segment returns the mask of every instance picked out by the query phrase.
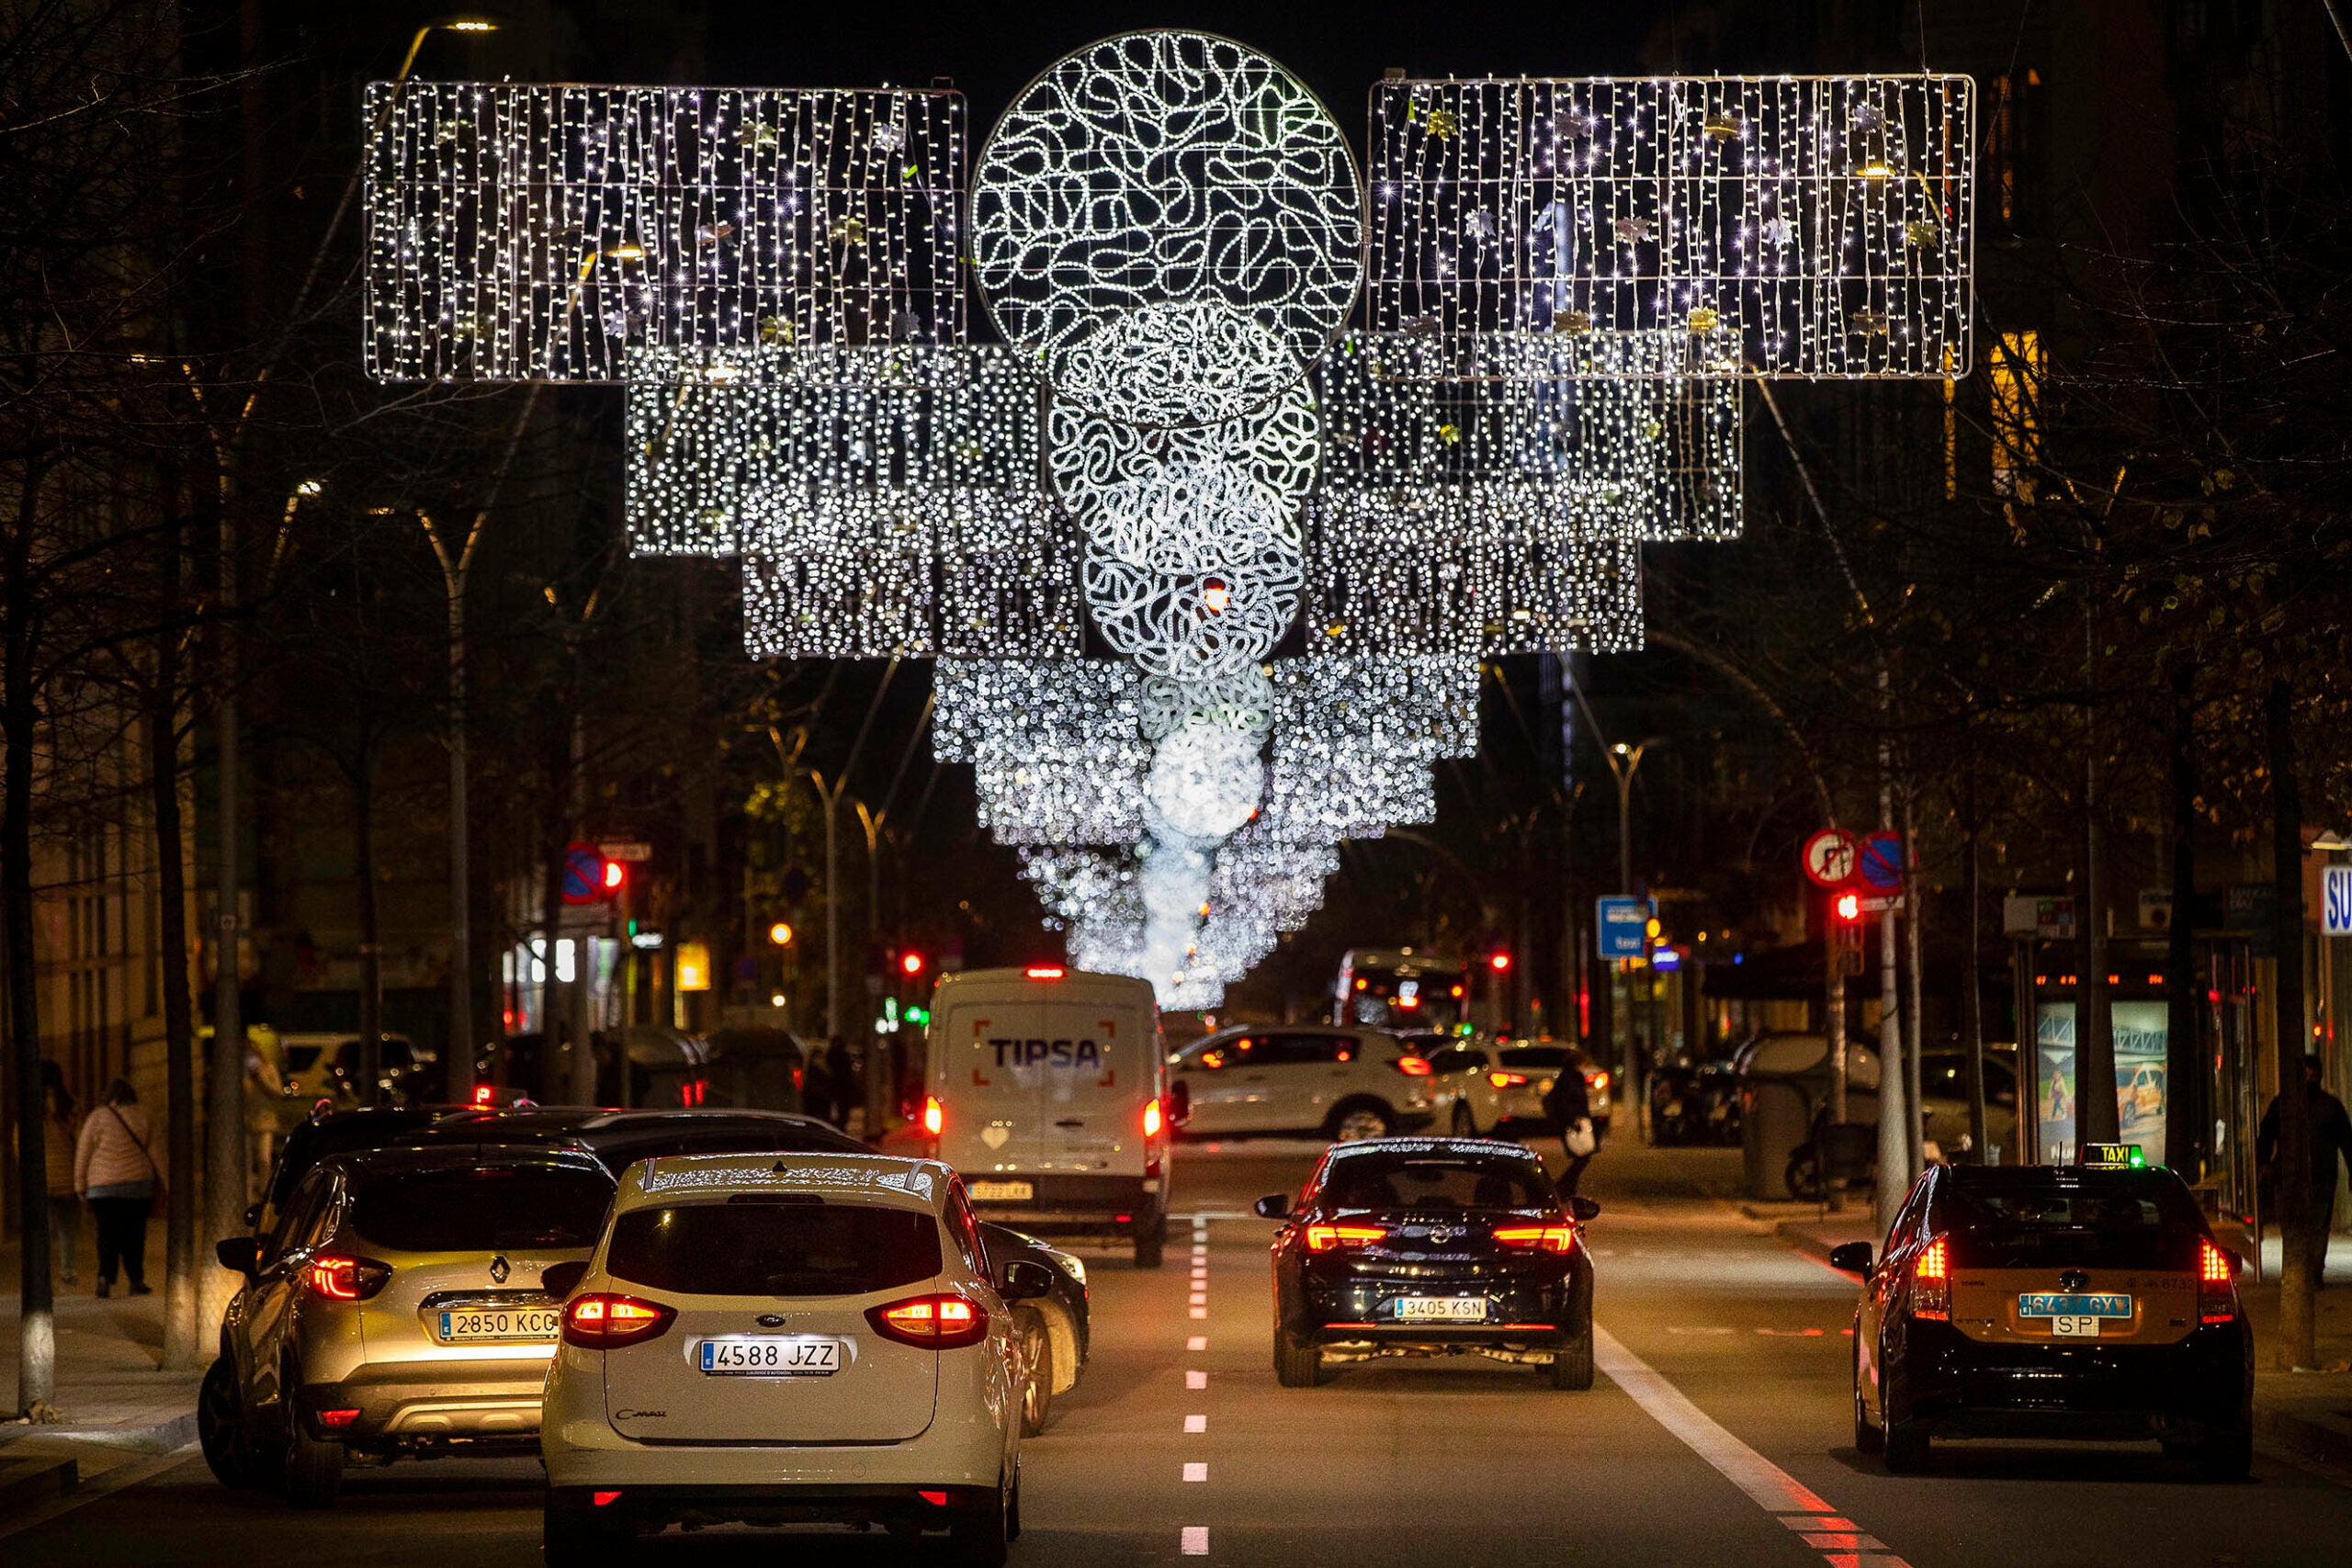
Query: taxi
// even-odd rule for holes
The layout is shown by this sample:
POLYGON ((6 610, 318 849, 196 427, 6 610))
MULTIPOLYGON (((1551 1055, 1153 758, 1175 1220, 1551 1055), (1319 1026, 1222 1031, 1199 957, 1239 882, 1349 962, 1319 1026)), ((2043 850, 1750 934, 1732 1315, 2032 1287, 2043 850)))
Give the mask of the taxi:
POLYGON ((1028 1372, 1012 1307, 1051 1290, 1046 1266, 1027 1259, 993 1259, 956 1173, 933 1160, 820 1153, 650 1158, 628 1168, 593 1256, 567 1287, 558 1349, 547 1381, 540 1440, 548 1478, 543 1543, 549 1568, 610 1561, 624 1542, 673 1525, 880 1525, 900 1538, 944 1530, 959 1562, 997 1565, 1018 1529, 1022 1400, 1028 1372))
POLYGON ((2090 1145, 2075 1167, 1931 1167, 1910 1190, 1879 1259, 1866 1242, 1836 1247, 1830 1263, 1865 1277, 1854 1325, 1853 1391, 1856 1448, 1902 1472, 1924 1467, 1931 1439, 1984 1437, 2159 1441, 2166 1456, 2191 1460, 2211 1479, 2242 1478, 2251 1467, 2252 1334, 2233 1283, 2242 1260, 2215 1243, 2192 1193, 2173 1171, 2143 1165, 2135 1145, 2090 1145))

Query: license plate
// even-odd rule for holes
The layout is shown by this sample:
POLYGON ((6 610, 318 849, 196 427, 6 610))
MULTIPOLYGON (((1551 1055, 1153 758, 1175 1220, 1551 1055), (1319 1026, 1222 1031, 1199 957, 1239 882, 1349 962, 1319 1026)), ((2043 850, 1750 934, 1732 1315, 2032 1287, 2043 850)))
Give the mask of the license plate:
POLYGON ((1484 1322, 1488 1314, 1488 1302, 1483 1298, 1456 1298, 1405 1297, 1395 1303, 1395 1317, 1399 1321, 1446 1322, 1484 1322))
POLYGON ((2021 1293, 2017 1303, 2019 1318, 2038 1318, 2131 1319, 2133 1302, 2129 1294, 2112 1293, 2089 1294, 2021 1293))
POLYGON ((697 1347, 698 1366, 705 1374, 779 1377, 829 1377, 839 1370, 841 1341, 835 1338, 803 1336, 738 1336, 700 1340, 697 1347))
POLYGON ((2055 1315, 2051 1319, 2052 1335, 2056 1337, 2096 1337, 2099 1335, 2101 1319, 2096 1316, 2055 1315))
POLYGON ((561 1317, 560 1308, 447 1309, 438 1314, 440 1341, 450 1343, 497 1341, 548 1341, 556 1338, 561 1317))
POLYGON ((970 1181, 968 1188, 969 1196, 975 1202, 1032 1201, 1035 1197, 1035 1188, 1033 1182, 1022 1180, 982 1180, 970 1181))

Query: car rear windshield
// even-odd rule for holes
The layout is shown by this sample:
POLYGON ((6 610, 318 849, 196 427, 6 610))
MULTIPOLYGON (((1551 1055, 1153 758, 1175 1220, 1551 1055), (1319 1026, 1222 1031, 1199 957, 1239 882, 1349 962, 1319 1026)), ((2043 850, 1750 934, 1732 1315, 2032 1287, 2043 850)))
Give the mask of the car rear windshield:
POLYGON ((1529 1046, 1503 1048, 1498 1053, 1501 1065, 1510 1067, 1556 1068, 1568 1065, 1570 1059, 1567 1050, 1560 1047, 1529 1046))
POLYGON ((928 1213, 854 1203, 750 1201, 639 1208, 616 1220, 605 1267, 614 1277, 658 1290, 692 1294, 769 1297, 847 1296, 896 1289, 934 1278, 944 1266, 937 1223, 928 1213))
POLYGON ((1361 1155, 1336 1160, 1325 1184, 1324 1200, 1333 1207, 1353 1210, 1404 1210, 1544 1207, 1553 1201, 1553 1188, 1539 1166, 1531 1159, 1361 1155))
POLYGON ((361 1179, 348 1224, 359 1235, 382 1247, 403 1252, 480 1252, 530 1247, 583 1248, 594 1246, 613 1190, 610 1180, 594 1170, 492 1168, 387 1173, 361 1179))
POLYGON ((2124 1267, 2187 1268, 2194 1262, 2196 1240, 2205 1234, 2204 1221, 2192 1198, 2169 1173, 2152 1171, 2084 1177, 2038 1171, 2020 1171, 2007 1180, 1954 1183, 1939 1203, 1939 1224, 1955 1233, 1959 1258, 1974 1266, 2030 1268, 2078 1263, 2124 1267))

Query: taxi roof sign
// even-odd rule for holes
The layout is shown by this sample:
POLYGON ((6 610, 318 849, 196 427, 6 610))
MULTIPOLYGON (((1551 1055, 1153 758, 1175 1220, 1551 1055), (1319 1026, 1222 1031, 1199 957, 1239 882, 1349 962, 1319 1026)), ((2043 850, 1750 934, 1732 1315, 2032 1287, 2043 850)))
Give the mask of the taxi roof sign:
POLYGON ((2111 1168, 2136 1168, 2144 1167, 2145 1163, 2140 1145, 2134 1144, 2086 1142, 2079 1145, 2076 1161, 2079 1166, 2111 1168))

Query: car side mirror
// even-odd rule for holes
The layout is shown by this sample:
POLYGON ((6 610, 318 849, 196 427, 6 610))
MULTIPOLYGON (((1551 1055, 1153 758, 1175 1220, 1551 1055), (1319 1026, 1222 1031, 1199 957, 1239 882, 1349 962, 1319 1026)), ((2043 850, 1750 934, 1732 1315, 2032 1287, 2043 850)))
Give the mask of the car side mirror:
POLYGON ((999 1293, 1006 1302, 1017 1302, 1035 1299, 1048 1294, 1053 1287, 1053 1279, 1046 1266, 1030 1259, 1013 1259, 1003 1265, 999 1293))
POLYGON ((216 1243, 215 1258, 222 1268, 251 1277, 257 1272, 260 1252, 259 1243, 249 1235, 224 1239, 216 1243))
POLYGON ((1253 1206, 1255 1213, 1261 1217, 1270 1219, 1282 1219, 1287 1217, 1292 1210, 1288 1194, 1277 1193, 1260 1198, 1253 1206))
POLYGON ((1569 1211, 1573 1217, 1580 1223, 1588 1223, 1596 1218, 1600 1212, 1600 1206, 1595 1199, 1577 1194, 1569 1199, 1569 1211))
POLYGON ((1170 1084, 1167 1097, 1167 1121, 1170 1126, 1181 1127, 1190 1122, 1191 1111, 1189 1083, 1180 1078, 1170 1084))
POLYGON ((542 1290, 560 1300, 567 1298, 576 1290, 588 1272, 589 1264, 585 1259, 552 1264, 543 1270, 540 1281, 542 1290))
POLYGON ((1842 1271, 1859 1274, 1867 1279, 1872 1270, 1873 1248, 1869 1242, 1849 1242, 1836 1247, 1829 1253, 1828 1261, 1832 1267, 1842 1271))

